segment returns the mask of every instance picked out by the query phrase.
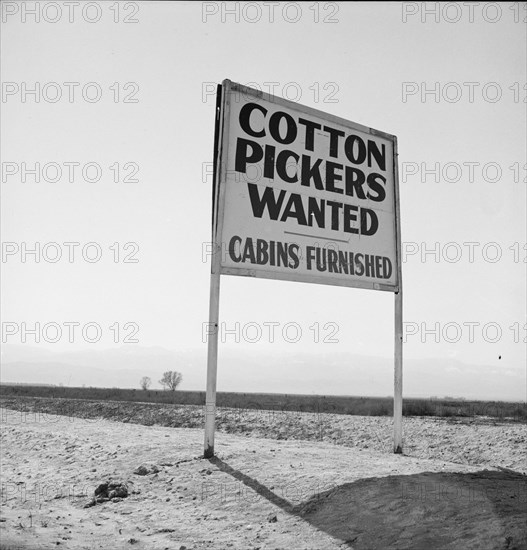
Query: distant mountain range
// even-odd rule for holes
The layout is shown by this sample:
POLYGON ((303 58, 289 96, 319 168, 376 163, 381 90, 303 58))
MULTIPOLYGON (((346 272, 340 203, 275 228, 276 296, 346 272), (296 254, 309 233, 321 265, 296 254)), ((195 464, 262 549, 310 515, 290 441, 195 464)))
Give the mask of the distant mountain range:
MULTIPOLYGON (((344 395, 391 396, 393 391, 393 361, 388 358, 355 355, 346 352, 326 350, 314 353, 291 351, 262 352, 248 348, 232 348, 220 347, 218 374, 218 391, 344 395)), ((32 383, 74 386, 137 388, 143 375, 152 377, 152 388, 160 387, 158 381, 165 370, 177 370, 183 374, 182 390, 204 390, 206 381, 206 349, 199 350, 173 351, 160 347, 126 346, 103 350, 85 350, 57 352, 30 346, 4 345, 2 349, 0 379, 1 383, 32 383)), ((450 396, 471 399, 526 400, 526 372, 524 368, 514 369, 483 365, 467 365, 452 358, 422 360, 406 360, 404 364, 404 394, 409 397, 450 396)))

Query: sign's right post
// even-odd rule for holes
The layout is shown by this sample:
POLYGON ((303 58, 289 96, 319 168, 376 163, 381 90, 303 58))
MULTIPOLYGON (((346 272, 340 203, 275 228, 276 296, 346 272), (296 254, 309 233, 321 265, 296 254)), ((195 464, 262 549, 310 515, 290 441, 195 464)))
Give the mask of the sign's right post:
POLYGON ((394 453, 401 454, 403 447, 403 429, 402 425, 403 413, 403 397, 402 393, 403 373, 402 363, 403 357, 403 298, 401 244, 401 226, 400 222, 398 158, 397 141, 395 137, 394 144, 394 182, 396 209, 396 244, 397 250, 398 292, 394 292, 394 405, 394 453))

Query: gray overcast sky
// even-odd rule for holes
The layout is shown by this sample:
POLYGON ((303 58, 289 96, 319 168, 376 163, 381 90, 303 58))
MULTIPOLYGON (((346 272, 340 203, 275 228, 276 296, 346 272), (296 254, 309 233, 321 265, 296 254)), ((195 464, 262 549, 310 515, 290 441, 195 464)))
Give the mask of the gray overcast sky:
MULTIPOLYGON (((104 332, 100 341, 92 345, 80 337, 39 344, 49 350, 100 349, 122 345, 125 322, 137 323, 139 345, 193 351, 205 358, 201 324, 207 320, 210 264, 203 252, 210 238, 212 153, 214 124, 214 86, 226 78, 268 91, 356 122, 397 135, 399 143, 406 359, 455 359, 475 367, 485 364, 512 378, 510 397, 525 396, 526 276, 526 14, 523 3, 480 4, 469 9, 464 3, 436 4, 437 14, 423 12, 434 3, 328 3, 276 4, 273 22, 263 4, 207 2, 80 2, 72 14, 63 2, 3 2, 1 35, 2 119, 2 320, 16 325, 52 322, 97 322, 104 332), (54 248, 23 259, 21 249, 35 244, 79 242, 73 263, 67 260, 68 249, 62 244, 63 257, 53 264, 54 248), (21 173, 36 164, 59 163, 63 176, 55 183, 52 165, 37 184, 34 175, 21 173), (83 259, 80 248, 91 241, 101 246, 102 260, 91 263, 83 259), (84 181, 81 168, 88 163, 100 164, 100 181, 84 181), (117 322, 122 328, 117 345, 108 327, 117 322), (429 330, 440 322, 438 337, 422 334, 423 322, 429 330), (68 163, 78 162, 73 183, 68 180, 68 163), (437 175, 423 172, 439 163, 437 175), (38 85, 37 96, 23 92, 38 85), (439 251, 422 257, 424 247, 439 251), (123 263, 126 253, 139 262, 123 263), (123 183, 126 174, 139 181, 123 183), (26 8, 36 8, 39 21, 26 8)), ((393 297, 390 293, 223 276, 220 316, 228 329, 236 323, 279 321, 278 336, 272 344, 264 335, 257 345, 228 338, 225 347, 279 355, 284 351, 341 352, 388 358, 393 354, 393 297), (292 344, 280 335, 285 323, 297 323, 303 331, 300 343, 292 344), (319 322, 321 339, 337 326, 336 343, 315 342, 313 324, 319 322)), ((23 344, 20 333, 4 336, 7 344, 23 344)), ((229 389, 229 379, 223 379, 221 389, 229 389)), ((98 177, 92 165, 86 174, 98 177)), ((307 380, 317 370, 306 369, 307 380)), ((28 335, 26 346, 37 345, 28 335)), ((317 383, 317 392, 330 391, 317 383)), ((452 394, 457 380, 452 373, 452 394)), ((283 390, 279 381, 273 391, 283 390)))

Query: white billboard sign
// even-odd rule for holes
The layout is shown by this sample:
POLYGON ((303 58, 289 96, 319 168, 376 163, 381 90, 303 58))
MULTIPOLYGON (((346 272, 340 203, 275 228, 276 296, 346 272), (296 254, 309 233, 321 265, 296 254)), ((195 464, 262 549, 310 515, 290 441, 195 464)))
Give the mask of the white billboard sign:
POLYGON ((221 87, 220 116, 217 144, 219 160, 216 164, 214 239, 221 250, 220 273, 394 291, 399 289, 398 206, 396 137, 226 80, 221 87))
POLYGON ((402 453, 402 290, 397 159, 397 140, 394 136, 225 80, 218 89, 214 151, 213 224, 212 232, 214 251, 211 270, 204 458, 214 457, 220 279, 222 274, 247 276, 382 290, 394 292, 394 452, 402 453))

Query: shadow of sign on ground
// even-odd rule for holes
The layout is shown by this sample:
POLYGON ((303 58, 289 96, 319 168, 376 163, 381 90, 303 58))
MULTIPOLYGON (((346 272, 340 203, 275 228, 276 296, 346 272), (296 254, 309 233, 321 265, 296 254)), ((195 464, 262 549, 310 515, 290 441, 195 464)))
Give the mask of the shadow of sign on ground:
POLYGON ((288 514, 296 516, 354 549, 438 549, 527 549, 527 476, 511 470, 502 469, 498 471, 484 470, 472 473, 439 473, 427 472, 411 475, 398 475, 376 478, 369 478, 347 483, 318 494, 298 505, 293 504, 253 478, 233 468, 219 458, 214 457, 209 460, 221 471, 227 473, 288 514))

